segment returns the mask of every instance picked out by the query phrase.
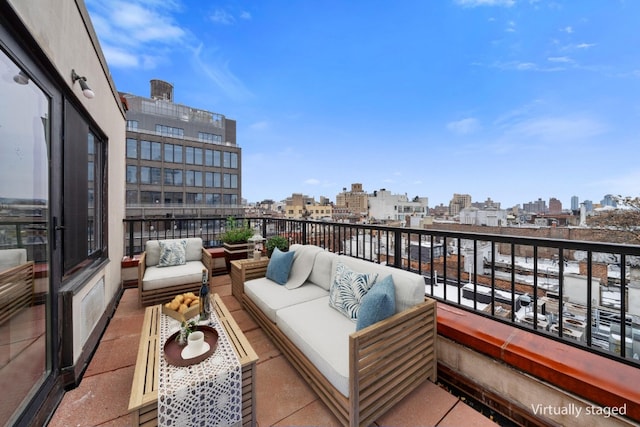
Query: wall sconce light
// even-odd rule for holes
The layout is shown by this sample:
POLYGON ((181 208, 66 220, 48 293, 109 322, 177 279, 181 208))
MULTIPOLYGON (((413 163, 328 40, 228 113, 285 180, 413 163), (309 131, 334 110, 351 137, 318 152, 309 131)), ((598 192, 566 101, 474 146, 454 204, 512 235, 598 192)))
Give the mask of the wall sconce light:
POLYGON ((29 78, 27 74, 21 70, 13 77, 14 82, 15 82, 21 85, 27 85, 29 81, 29 78))
POLYGON ((91 99, 95 96, 95 94, 89 87, 86 82, 86 77, 82 76, 80 76, 74 71, 76 70, 72 70, 72 82, 74 83, 78 80, 83 94, 86 98, 91 99))

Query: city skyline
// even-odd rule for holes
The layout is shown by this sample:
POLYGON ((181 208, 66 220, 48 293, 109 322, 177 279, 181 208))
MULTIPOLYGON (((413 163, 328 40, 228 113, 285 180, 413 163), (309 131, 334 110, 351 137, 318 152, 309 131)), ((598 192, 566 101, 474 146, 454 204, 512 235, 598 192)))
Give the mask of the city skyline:
POLYGON ((432 206, 448 203, 453 193, 471 194, 476 202, 490 197, 506 207, 555 196, 567 207, 573 195, 598 203, 605 194, 637 196, 640 166, 630 153, 637 152, 640 105, 635 94, 640 85, 640 60, 627 50, 638 41, 634 20, 640 11, 640 3, 580 1, 453 0, 427 3, 412 1, 392 5, 380 2, 285 3, 276 1, 220 3, 90 0, 86 2, 115 82, 120 91, 148 97, 150 79, 159 78, 175 85, 175 102, 219 113, 237 121, 238 144, 242 149, 242 195, 247 201, 281 200, 294 193, 332 197, 356 181, 371 191, 386 188, 395 192, 428 197, 432 206))

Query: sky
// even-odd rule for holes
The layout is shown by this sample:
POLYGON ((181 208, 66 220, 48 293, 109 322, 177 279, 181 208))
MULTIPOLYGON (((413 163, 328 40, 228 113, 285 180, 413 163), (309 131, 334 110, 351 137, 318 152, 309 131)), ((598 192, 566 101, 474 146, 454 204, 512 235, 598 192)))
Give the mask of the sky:
POLYGON ((249 203, 269 199, 278 201, 297 193, 334 200, 337 194, 359 182, 368 193, 384 188, 394 194, 428 197, 430 207, 449 203, 454 193, 470 194, 474 202, 490 198, 505 207, 555 197, 568 209, 572 195, 598 204, 605 194, 638 196, 640 192, 640 2, 633 0, 437 0, 369 1, 305 0, 85 0, 118 91, 150 97, 150 79, 160 79, 174 84, 174 102, 221 114, 237 121, 237 144, 242 148, 242 195, 249 203))

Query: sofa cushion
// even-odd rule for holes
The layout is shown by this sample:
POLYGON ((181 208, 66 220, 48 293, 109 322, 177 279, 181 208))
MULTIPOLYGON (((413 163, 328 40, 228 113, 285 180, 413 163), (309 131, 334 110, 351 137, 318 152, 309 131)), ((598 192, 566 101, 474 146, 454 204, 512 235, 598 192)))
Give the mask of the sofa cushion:
POLYGON ((333 270, 339 261, 343 263, 352 269, 358 271, 378 273, 381 279, 390 273, 392 275, 395 289, 396 314, 424 301, 425 297, 425 284, 424 279, 421 275, 394 267, 378 264, 368 261, 343 255, 339 255, 334 262, 333 270))
POLYGON ((323 251, 316 255, 313 267, 308 279, 311 282, 319 286, 328 291, 330 290, 332 281, 333 261, 339 256, 333 252, 323 251))
POLYGON ((361 300, 373 285, 378 275, 377 273, 362 273, 354 271, 341 262, 337 262, 334 276, 329 295, 329 305, 337 310, 353 321, 357 319, 360 306, 361 300))
POLYGON ((328 297, 324 297, 278 310, 276 321, 278 327, 327 379, 339 392, 348 398, 349 390, 349 335, 355 331, 355 324, 340 313, 329 306, 328 297))
POLYGON ((289 277, 285 285, 289 289, 293 289, 299 287, 305 282, 306 282, 313 268, 316 255, 323 250, 322 248, 312 245, 295 245, 298 246, 294 250, 293 264, 292 264, 289 277))
POLYGON ((308 282, 294 289, 288 289, 264 277, 259 278, 247 281, 244 285, 244 291, 247 297, 253 301, 260 309, 272 322, 276 322, 276 311, 289 306, 328 296, 328 292, 320 287, 308 282))
POLYGON ((160 257, 158 263, 158 267, 168 267, 186 264, 186 240, 181 239, 179 240, 163 240, 159 241, 160 249, 160 257))
POLYGON ((0 250, 0 271, 15 267, 19 265, 25 264, 27 261, 27 253, 26 249, 22 248, 16 249, 10 249, 0 250))
POLYGON ((391 316, 395 313, 395 290, 392 276, 388 275, 383 279, 377 281, 362 299, 356 325, 356 330, 360 330, 387 318, 391 316))
POLYGON ((202 276, 202 270, 205 266, 199 261, 189 261, 184 264, 167 268, 152 266, 146 268, 142 283, 143 290, 149 290, 160 289, 172 286, 191 283, 197 283, 201 282, 202 276))
MULTIPOLYGON (((186 240, 187 244, 186 245, 185 255, 186 261, 200 261, 202 258, 202 239, 198 237, 199 238, 173 239, 165 239, 165 241, 180 240, 186 240)), ((145 262, 146 266, 156 266, 159 262, 161 250, 159 242, 161 240, 150 240, 145 243, 145 262)))
POLYGON ((288 280, 295 253, 293 251, 283 252, 278 248, 276 247, 273 252, 269 261, 266 272, 266 278, 267 278, 283 286, 288 280))

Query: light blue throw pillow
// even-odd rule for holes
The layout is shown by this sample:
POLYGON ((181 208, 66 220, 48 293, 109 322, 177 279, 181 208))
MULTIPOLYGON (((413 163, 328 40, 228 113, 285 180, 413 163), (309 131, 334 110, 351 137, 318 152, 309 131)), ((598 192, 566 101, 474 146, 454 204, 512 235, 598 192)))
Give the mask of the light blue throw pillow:
POLYGON ((372 273, 368 274, 355 272, 341 262, 337 262, 335 276, 330 288, 329 301, 329 305, 337 310, 353 321, 357 319, 361 301, 365 295, 374 284, 378 275, 377 273, 372 273))
POLYGON ((182 265, 186 264, 186 240, 183 239, 179 240, 159 240, 160 252, 160 256, 158 264, 158 267, 164 267, 182 265))
POLYGON ((380 281, 375 283, 363 298, 361 302, 356 325, 356 330, 360 330, 387 318, 391 316, 395 313, 395 289, 393 280, 391 274, 380 281))
POLYGON ((277 248, 275 248, 272 254, 267 267, 266 276, 269 279, 283 286, 288 280, 292 265, 295 251, 282 252, 277 248))

